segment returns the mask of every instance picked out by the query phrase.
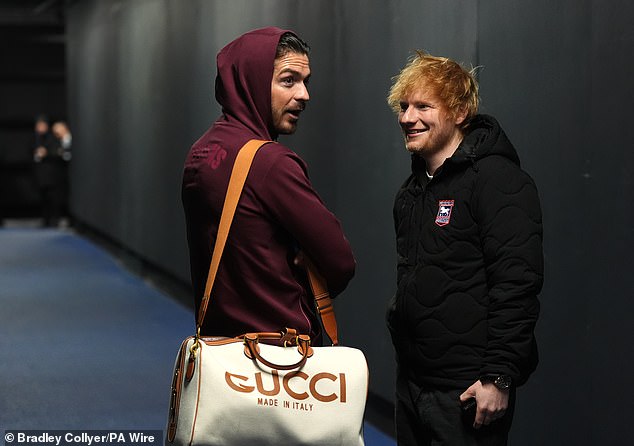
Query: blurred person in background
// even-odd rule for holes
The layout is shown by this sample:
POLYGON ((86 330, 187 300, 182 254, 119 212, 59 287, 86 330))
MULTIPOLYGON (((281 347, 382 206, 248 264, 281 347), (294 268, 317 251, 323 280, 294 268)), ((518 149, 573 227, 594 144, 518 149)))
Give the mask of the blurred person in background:
POLYGON ((58 121, 53 124, 52 129, 53 134, 56 140, 56 149, 59 156, 65 161, 70 161, 72 157, 71 151, 72 141, 72 135, 68 126, 66 122, 62 121, 58 121))
POLYGON ((47 117, 42 115, 36 118, 35 125, 34 150, 33 155, 35 164, 34 169, 35 178, 40 194, 43 223, 45 227, 56 227, 63 223, 68 192, 67 164, 70 159, 70 146, 72 139, 68 126, 62 122, 55 122, 52 131, 47 117))

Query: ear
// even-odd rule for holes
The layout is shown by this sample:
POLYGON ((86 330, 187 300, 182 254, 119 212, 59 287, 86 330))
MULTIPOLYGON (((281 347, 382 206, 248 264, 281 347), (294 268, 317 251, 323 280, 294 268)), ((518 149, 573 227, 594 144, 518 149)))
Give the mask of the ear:
POLYGON ((467 109, 466 107, 462 107, 457 110, 454 121, 457 126, 461 125, 465 120, 467 116, 467 109))

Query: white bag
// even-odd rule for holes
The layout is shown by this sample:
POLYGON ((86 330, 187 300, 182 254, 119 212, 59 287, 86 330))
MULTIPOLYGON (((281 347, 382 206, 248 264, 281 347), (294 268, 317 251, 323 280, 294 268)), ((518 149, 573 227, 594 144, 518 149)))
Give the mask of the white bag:
POLYGON ((364 355, 360 350, 341 346, 323 347, 309 347, 308 336, 299 336, 298 345, 284 347, 258 343, 262 339, 285 339, 289 334, 253 334, 240 338, 200 338, 199 347, 195 347, 197 338, 191 337, 183 342, 175 367, 170 420, 168 424, 166 444, 181 445, 237 446, 252 445, 262 446, 327 445, 363 446, 363 419, 368 386, 368 369, 364 355), (274 367, 263 364, 257 357, 250 360, 250 349, 260 349, 256 355, 274 367), (305 358, 303 353, 306 346, 309 350, 305 358), (284 370, 285 364, 296 367, 284 370), (244 341, 251 336, 252 341, 244 341))

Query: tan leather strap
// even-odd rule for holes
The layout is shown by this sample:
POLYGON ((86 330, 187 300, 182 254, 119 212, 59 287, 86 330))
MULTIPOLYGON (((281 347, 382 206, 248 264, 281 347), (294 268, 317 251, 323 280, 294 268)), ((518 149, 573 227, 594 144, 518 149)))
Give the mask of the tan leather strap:
POLYGON ((206 284, 202 301, 199 310, 197 322, 198 332, 203 323, 213 285, 228 236, 233 217, 244 185, 253 160, 259 148, 270 141, 254 140, 250 140, 239 151, 234 165, 232 171, 223 207, 216 240, 213 252, 206 284))
MULTIPOLYGON (((199 334, 206 312, 212 289, 238 202, 253 160, 259 148, 271 141, 251 140, 240 149, 233 167, 224 203, 216 241, 213 252, 203 298, 199 310, 197 322, 197 333, 199 334)), ((337 327, 334 309, 325 281, 311 261, 305 257, 305 262, 310 285, 325 329, 333 345, 338 345, 337 327)))
POLYGON ((326 283, 311 260, 305 257, 304 261, 306 265, 310 286, 325 330, 333 345, 338 345, 338 333, 336 320, 333 303, 326 285, 326 283))

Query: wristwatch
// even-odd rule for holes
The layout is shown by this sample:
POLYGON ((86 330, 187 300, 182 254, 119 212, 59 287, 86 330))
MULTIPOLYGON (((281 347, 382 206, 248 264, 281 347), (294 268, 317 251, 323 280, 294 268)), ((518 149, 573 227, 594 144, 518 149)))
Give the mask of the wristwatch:
POLYGON ((498 389, 503 390, 508 390, 512 384, 512 380, 510 376, 506 375, 496 375, 491 374, 480 377, 480 381, 484 384, 485 383, 491 383, 495 385, 498 389))

